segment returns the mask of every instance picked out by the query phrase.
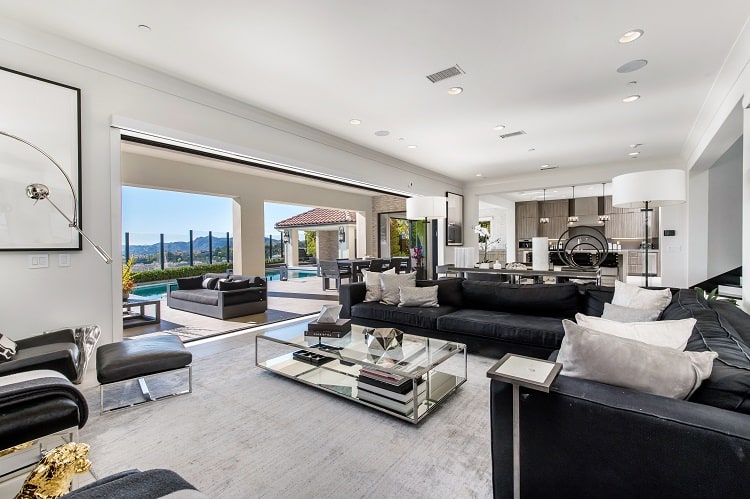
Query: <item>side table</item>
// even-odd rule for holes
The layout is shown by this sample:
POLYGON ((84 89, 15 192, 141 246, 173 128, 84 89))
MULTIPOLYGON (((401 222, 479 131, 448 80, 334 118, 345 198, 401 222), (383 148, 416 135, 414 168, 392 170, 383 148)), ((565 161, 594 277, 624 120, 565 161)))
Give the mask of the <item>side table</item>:
POLYGON ((520 499, 520 394, 519 387, 523 387, 548 393, 550 386, 562 368, 562 364, 545 360, 508 353, 487 371, 487 377, 512 384, 513 392, 513 466, 514 499, 520 499))
POLYGON ((157 299, 149 299, 130 296, 122 305, 123 311, 123 328, 127 328, 149 324, 156 324, 160 322, 160 310, 161 300, 157 299), (150 316, 145 313, 145 306, 154 306, 154 314, 150 316), (133 309, 139 309, 135 313, 133 309))

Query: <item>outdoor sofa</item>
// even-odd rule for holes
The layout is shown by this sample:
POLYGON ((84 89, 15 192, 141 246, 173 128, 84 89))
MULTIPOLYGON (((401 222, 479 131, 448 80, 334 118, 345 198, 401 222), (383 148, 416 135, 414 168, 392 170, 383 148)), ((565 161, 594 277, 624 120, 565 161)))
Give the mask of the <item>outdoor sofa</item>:
POLYGON ((208 273, 201 276, 178 278, 176 283, 169 283, 167 294, 167 305, 171 308, 199 314, 220 319, 227 319, 247 315, 262 313, 267 310, 267 288, 265 278, 254 276, 247 276, 216 273, 208 273))

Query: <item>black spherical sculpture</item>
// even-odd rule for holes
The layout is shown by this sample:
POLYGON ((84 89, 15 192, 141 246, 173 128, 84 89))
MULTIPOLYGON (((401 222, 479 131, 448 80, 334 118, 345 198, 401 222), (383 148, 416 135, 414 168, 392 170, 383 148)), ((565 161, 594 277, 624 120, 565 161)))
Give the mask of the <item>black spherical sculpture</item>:
POLYGON ((579 226, 575 228, 574 233, 571 233, 572 228, 565 231, 558 240, 557 252, 562 261, 566 263, 570 267, 582 269, 593 269, 598 268, 608 255, 608 242, 605 235, 599 228, 591 226, 579 226), (583 265, 575 261, 573 252, 586 250, 591 251, 591 265, 583 265))

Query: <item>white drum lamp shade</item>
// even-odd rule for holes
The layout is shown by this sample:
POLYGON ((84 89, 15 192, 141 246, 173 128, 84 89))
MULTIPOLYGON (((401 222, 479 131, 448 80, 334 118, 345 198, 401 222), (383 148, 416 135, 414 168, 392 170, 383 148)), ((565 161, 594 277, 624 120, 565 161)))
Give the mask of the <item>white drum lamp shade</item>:
POLYGON ((425 196, 421 197, 414 197, 406 199, 406 218, 411 220, 430 219, 445 218, 447 214, 447 198, 436 196, 425 196))
POLYGON ((612 181, 612 206, 620 208, 642 208, 647 203, 652 207, 656 207, 682 203, 686 201, 686 176, 684 170, 672 169, 644 171, 625 174, 614 177, 612 181))

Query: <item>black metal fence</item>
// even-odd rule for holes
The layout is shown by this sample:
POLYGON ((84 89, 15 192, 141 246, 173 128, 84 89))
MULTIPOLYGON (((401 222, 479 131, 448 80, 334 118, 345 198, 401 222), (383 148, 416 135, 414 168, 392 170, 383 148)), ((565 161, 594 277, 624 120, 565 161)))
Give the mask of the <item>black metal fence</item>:
POLYGON ((190 230, 187 234, 132 234, 128 231, 124 235, 122 253, 124 260, 128 260, 132 256, 134 260, 133 271, 163 269, 168 267, 189 266, 229 262, 233 262, 233 239, 229 232, 197 231, 190 230), (135 236, 142 244, 131 244, 131 236, 135 236), (150 240, 155 242, 142 242, 150 240))

